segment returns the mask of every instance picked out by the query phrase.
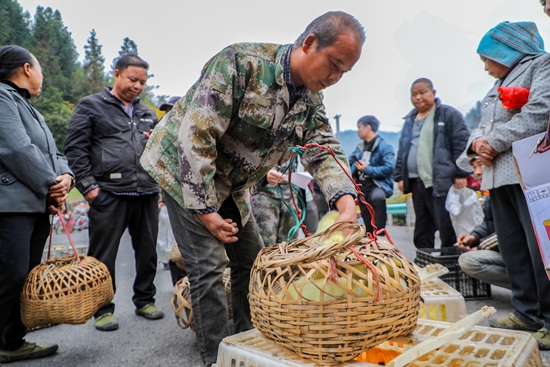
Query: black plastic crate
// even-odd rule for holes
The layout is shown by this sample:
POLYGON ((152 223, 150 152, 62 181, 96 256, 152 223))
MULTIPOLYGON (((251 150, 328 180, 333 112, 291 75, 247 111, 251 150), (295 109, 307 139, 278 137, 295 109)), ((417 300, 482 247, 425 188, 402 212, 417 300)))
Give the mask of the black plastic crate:
POLYGON ((465 299, 484 299, 491 298, 491 291, 490 284, 471 277, 464 273, 459 266, 458 259, 460 254, 464 252, 457 247, 447 247, 439 249, 432 249, 426 248, 420 249, 416 249, 416 256, 415 263, 422 267, 431 264, 439 263, 449 269, 449 273, 440 277, 441 279, 461 293, 465 299))

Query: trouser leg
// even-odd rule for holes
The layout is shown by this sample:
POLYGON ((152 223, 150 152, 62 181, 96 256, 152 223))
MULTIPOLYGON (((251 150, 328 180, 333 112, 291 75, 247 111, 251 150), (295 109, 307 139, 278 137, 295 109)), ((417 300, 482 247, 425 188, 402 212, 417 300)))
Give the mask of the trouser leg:
POLYGON ((415 179, 410 180, 412 194, 413 204, 416 219, 415 224, 413 239, 416 248, 434 248, 434 236, 436 231, 436 227, 433 216, 433 207, 432 203, 433 199, 432 190, 426 188, 421 180, 415 179))
POLYGON ((263 239, 263 243, 267 246, 274 246, 277 242, 277 237, 279 228, 280 216, 281 213, 280 208, 282 204, 280 199, 276 199, 261 191, 257 191, 253 196, 253 200, 254 206, 253 215, 257 224, 260 229, 260 232, 263 239))
POLYGON ((506 272, 505 264, 501 254, 499 252, 490 250, 475 250, 461 254, 458 260, 462 271, 472 277, 478 279, 487 283, 506 288, 511 289, 510 281, 506 272))
MULTIPOLYGON (((369 190, 363 192, 365 196, 365 200, 371 205, 374 211, 374 221, 376 226, 378 230, 385 228, 387 220, 386 198, 385 193, 383 189, 379 187, 376 187, 369 190)), ((367 231, 372 233, 373 229, 371 222, 371 217, 369 212, 366 206, 359 200, 359 205, 361 212, 367 231)))
POLYGON ((504 186, 491 190, 491 203, 497 236, 499 244, 499 249, 505 262, 512 289, 512 304, 515 315, 528 325, 539 327, 543 325, 549 328, 550 312, 550 284, 543 265, 524 195, 519 184, 504 186))
POLYGON ((21 320, 20 303, 20 294, 29 272, 40 263, 46 240, 48 236, 50 226, 47 214, 1 213, 0 218, 0 350, 14 350, 20 347, 26 334, 26 328, 21 320))
MULTIPOLYGON (((90 205, 89 218, 90 216, 89 237, 89 244, 88 255, 95 258, 105 264, 110 273, 112 280, 113 288, 116 292, 115 268, 116 258, 121 238, 127 226, 127 202, 120 197, 100 189, 98 196, 94 199, 90 205)), ((98 310, 94 316, 98 317, 106 313, 114 313, 115 306, 113 302, 109 302, 98 310)))
MULTIPOLYGON (((192 307, 196 328, 198 349, 205 365, 209 366, 216 361, 219 345, 222 339, 230 334, 228 319, 228 308, 222 276, 227 264, 224 244, 213 236, 205 227, 191 210, 184 209, 173 199, 164 192, 172 228, 186 267, 190 284, 192 307)), ((262 239, 257 232, 253 240, 247 233, 257 231, 254 219, 250 219, 243 229, 235 204, 229 205, 228 198, 218 212, 223 218, 231 218, 240 226, 238 235, 239 241, 229 246, 227 253, 230 259, 232 284, 232 294, 234 326, 239 330, 250 327, 247 294, 251 267, 259 248, 263 247, 262 239)))
POLYGON ((439 234, 441 242, 441 247, 452 247, 456 242, 456 235, 451 220, 450 213, 446 210, 445 206, 446 196, 441 197, 433 197, 433 215, 436 226, 439 231, 439 234))
POLYGON ((156 246, 158 231, 158 194, 153 195, 129 196, 124 198, 127 202, 129 223, 128 228, 131 236, 133 248, 135 252, 135 260, 136 274, 133 287, 134 293, 132 300, 136 307, 139 309, 155 301, 154 297, 156 293, 154 282, 157 266, 157 257, 156 246))

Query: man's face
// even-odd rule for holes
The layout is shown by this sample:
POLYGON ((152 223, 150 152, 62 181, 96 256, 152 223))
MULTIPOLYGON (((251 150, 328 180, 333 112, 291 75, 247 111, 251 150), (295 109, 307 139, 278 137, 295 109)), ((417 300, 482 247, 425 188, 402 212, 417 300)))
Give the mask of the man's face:
POLYGON ((473 162, 473 174, 477 181, 481 183, 482 182, 483 170, 483 165, 479 159, 473 162))
POLYGON ((346 31, 341 33, 333 44, 319 50, 317 48, 318 41, 316 35, 311 35, 307 37, 302 48, 305 55, 305 61, 304 66, 299 72, 299 77, 304 85, 310 90, 315 93, 338 82, 345 73, 351 70, 360 57, 361 51, 361 42, 355 38, 352 33, 346 31))
POLYGON ((144 88, 147 80, 147 71, 143 68, 134 66, 130 66, 120 72, 117 68, 114 73, 115 83, 112 90, 113 94, 126 103, 131 103, 140 95, 144 88))
POLYGON ((499 63, 490 59, 483 57, 481 57, 482 62, 483 61, 485 65, 485 69, 489 74, 490 75, 497 79, 505 77, 508 73, 510 69, 506 66, 499 63))
POLYGON ((435 103, 435 90, 431 89, 429 84, 422 82, 418 82, 411 87, 411 100, 412 104, 416 107, 418 111, 422 113, 431 110, 435 103))
POLYGON ((550 1, 541 0, 541 4, 543 5, 543 10, 549 17, 550 15, 550 1))
POLYGON ((357 133, 359 138, 363 140, 366 140, 367 136, 370 129, 370 125, 363 125, 362 123, 358 123, 357 126, 357 133))

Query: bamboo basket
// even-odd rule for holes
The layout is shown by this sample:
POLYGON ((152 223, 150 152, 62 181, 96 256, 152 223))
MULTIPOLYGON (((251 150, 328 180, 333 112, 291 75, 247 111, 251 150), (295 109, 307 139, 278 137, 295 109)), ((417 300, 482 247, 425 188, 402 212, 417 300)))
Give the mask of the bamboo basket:
MULTIPOLYGON (((190 286, 188 277, 184 277, 177 282, 174 288, 171 302, 175 315, 178 324, 182 329, 191 328, 191 330, 195 331, 195 326, 193 314, 191 306, 191 299, 190 286)), ((232 319, 231 285, 230 267, 227 267, 222 275, 222 279, 225 289, 228 306, 228 320, 232 319)))
POLYGON ((112 300, 114 296, 111 277, 107 267, 95 258, 83 255, 50 259, 32 269, 28 276, 21 293, 21 315, 24 325, 29 328, 50 324, 84 324, 92 317, 99 308, 112 300))
POLYGON ((392 338, 409 334, 416 328, 420 303, 420 280, 413 264, 404 257, 395 246, 382 240, 364 237, 366 228, 350 222, 333 224, 327 231, 288 244, 283 243, 261 250, 252 268, 249 297, 252 320, 256 328, 279 344, 295 352, 303 358, 325 365, 338 364, 352 359, 368 349, 392 338), (352 231, 342 241, 332 242, 330 238, 343 230, 352 231))
POLYGON ((182 257, 181 253, 178 247, 177 242, 174 241, 169 257, 169 260, 173 262, 177 265, 179 269, 184 270, 186 270, 185 264, 182 257))

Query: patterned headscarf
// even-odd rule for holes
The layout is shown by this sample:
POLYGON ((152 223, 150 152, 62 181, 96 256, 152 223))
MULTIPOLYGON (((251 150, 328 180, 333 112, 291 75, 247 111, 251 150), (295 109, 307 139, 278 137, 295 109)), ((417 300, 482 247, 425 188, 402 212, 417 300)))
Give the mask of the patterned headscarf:
POLYGON ((481 40, 476 52, 482 56, 497 62, 505 66, 510 67, 525 55, 533 55, 545 53, 544 48, 544 43, 538 31, 536 24, 532 22, 520 22, 514 23, 505 21, 488 31, 481 40))

